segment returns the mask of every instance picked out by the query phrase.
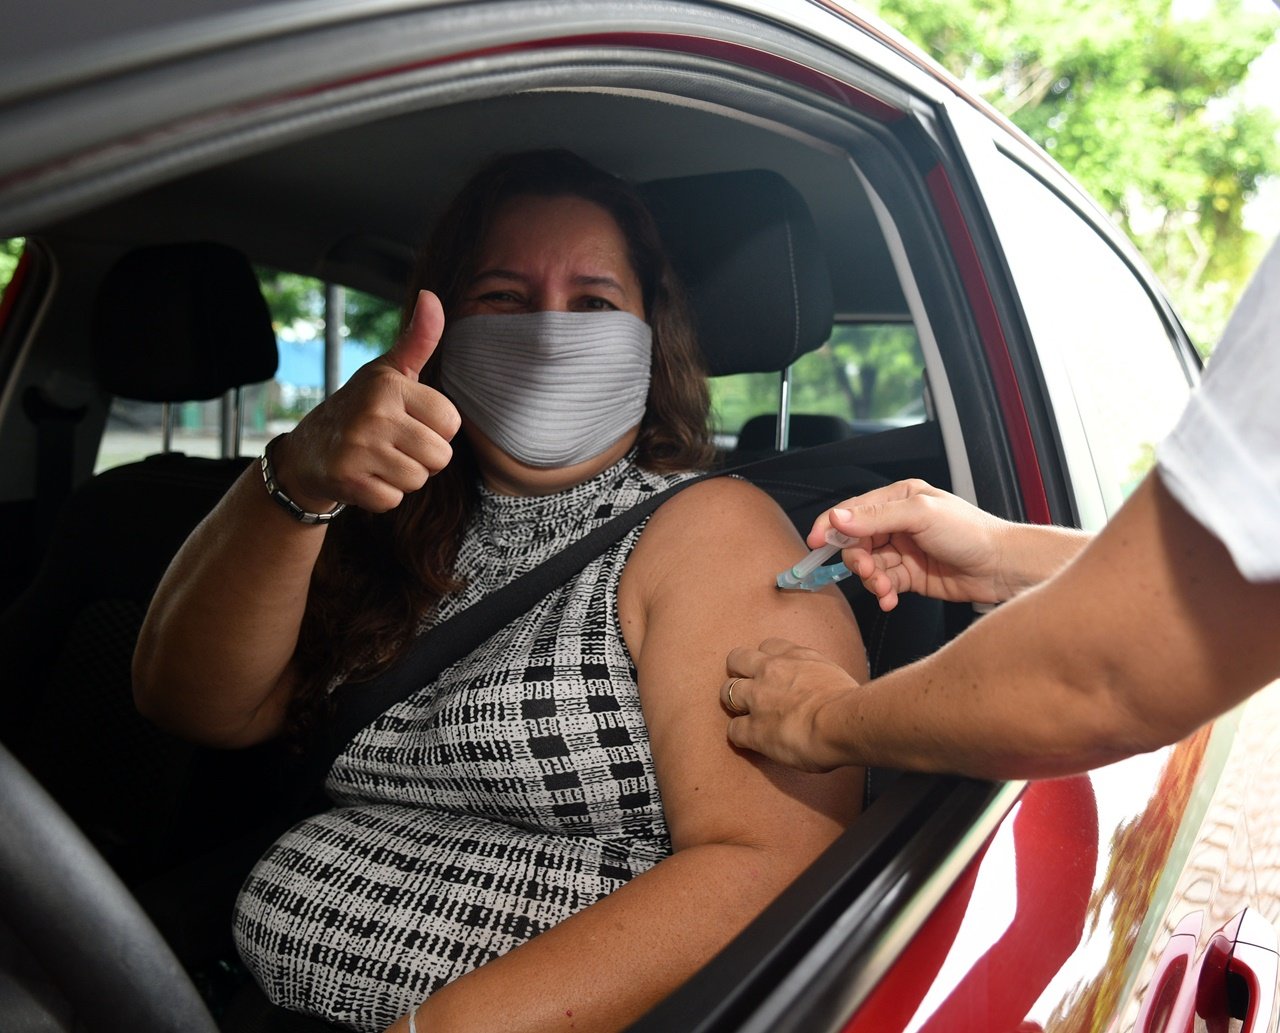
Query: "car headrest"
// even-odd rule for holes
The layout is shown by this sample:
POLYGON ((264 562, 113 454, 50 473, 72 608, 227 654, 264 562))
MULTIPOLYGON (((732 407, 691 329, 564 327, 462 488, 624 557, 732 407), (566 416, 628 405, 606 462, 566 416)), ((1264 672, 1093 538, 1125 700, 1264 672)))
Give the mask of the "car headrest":
POLYGON ((801 195, 781 176, 769 170, 748 170, 652 181, 640 189, 652 210, 673 264, 689 292, 701 348, 711 375, 780 370, 823 343, 830 333, 834 311, 830 276, 814 221, 801 195))
POLYGON ((102 386, 116 396, 151 402, 205 400, 218 397, 230 389, 271 379, 277 370, 278 352, 270 314, 250 264, 242 253, 215 242, 152 245, 126 254, 105 276, 94 308, 94 372, 102 386))

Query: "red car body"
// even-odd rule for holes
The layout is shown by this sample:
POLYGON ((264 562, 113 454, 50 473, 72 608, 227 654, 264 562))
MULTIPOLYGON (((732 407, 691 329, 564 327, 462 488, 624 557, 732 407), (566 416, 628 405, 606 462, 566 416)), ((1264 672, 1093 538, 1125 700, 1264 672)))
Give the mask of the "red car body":
MULTIPOLYGON (((703 112, 725 141, 748 140, 759 124, 797 153, 846 147, 878 199, 887 246, 912 320, 931 328, 924 350, 951 487, 1006 516, 1098 526, 1122 489, 1089 446, 1113 433, 1045 331, 1061 314, 1046 283, 1058 276, 1064 310, 1083 303, 1052 225, 1046 223, 1039 260, 1017 223, 1038 217, 1010 201, 1001 162, 1012 161, 1056 213, 1099 244, 1165 333, 1159 393, 1174 413, 1198 376, 1198 361, 1158 285, 1128 244, 1061 170, 1019 133, 876 20, 832 3, 673 0, 666 3, 185 4, 112 12, 112 6, 73 5, 85 16, 72 26, 50 8, 8 17, 0 62, 0 235, 32 242, 31 254, 10 282, 0 309, 0 490, 13 507, 35 496, 36 436, 14 401, 64 361, 46 339, 44 306, 68 305, 60 283, 80 283, 67 237, 115 240, 130 198, 280 149, 281 165, 307 155, 308 119, 334 133, 408 112, 492 103, 498 113, 522 90, 534 95, 531 110, 551 109, 539 96, 588 94, 586 103, 621 118, 630 110, 619 98, 665 93, 689 109, 703 112), (880 163, 900 163, 900 193, 880 163), (470 93, 446 96, 448 83, 469 83, 470 93)), ((1274 688, 1178 745, 1076 777, 1023 785, 912 775, 898 778, 832 850, 716 960, 636 1027, 637 1033, 675 1030, 842 1030, 842 1033, 1190 1032, 1277 1030, 1280 811, 1274 806, 1280 697, 1274 688)), ((610 135, 611 155, 640 178, 717 168, 716 135, 663 149, 656 131, 630 152, 610 135)), ((820 181, 798 182, 820 226, 842 217, 842 203, 820 181)), ((261 242, 264 258, 302 256, 229 222, 247 249, 261 242)), ((177 231, 168 214, 140 227, 139 238, 163 238, 177 231)), ((703 115, 648 112, 673 128, 696 127, 703 115)), ((530 141, 514 130, 478 129, 487 144, 530 141)), ((399 179, 369 193, 404 196, 399 179)), ((315 189, 322 198, 345 172, 315 189)))

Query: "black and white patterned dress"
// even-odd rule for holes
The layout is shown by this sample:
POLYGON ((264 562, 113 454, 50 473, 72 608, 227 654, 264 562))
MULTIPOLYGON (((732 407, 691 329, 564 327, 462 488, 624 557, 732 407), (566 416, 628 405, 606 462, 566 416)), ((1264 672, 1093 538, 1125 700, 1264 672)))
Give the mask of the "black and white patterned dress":
MULTIPOLYGON (((337 808, 303 822, 277 841, 252 871, 237 901, 234 932, 241 955, 273 1002, 360 1030, 380 1030, 437 989, 588 906, 668 855, 670 846, 631 659, 622 638, 617 611, 618 579, 642 527, 638 527, 559 590, 363 731, 336 761, 325 785, 337 808)), ((640 470, 629 457, 592 480, 550 497, 509 497, 483 492, 480 510, 463 538, 457 568, 469 580, 466 588, 442 602, 432 621, 445 619, 528 570, 601 523, 687 475, 663 476, 640 470)))

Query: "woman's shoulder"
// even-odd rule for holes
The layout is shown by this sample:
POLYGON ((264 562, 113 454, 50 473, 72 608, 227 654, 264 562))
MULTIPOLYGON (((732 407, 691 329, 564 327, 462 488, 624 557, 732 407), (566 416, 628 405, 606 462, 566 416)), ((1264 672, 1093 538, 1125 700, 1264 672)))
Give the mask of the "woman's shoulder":
POLYGON ((795 539, 796 533, 785 513, 768 494, 748 481, 729 475, 716 475, 691 483, 660 506, 650 520, 644 536, 650 545, 677 546, 681 551, 715 543, 758 540, 762 537, 795 539))
POLYGON ((752 511, 768 510, 781 513, 781 509, 767 493, 749 481, 732 474, 713 474, 691 483, 662 506, 658 512, 668 511, 689 514, 721 507, 746 508, 752 511))
POLYGON ((625 586, 643 618, 646 634, 654 619, 678 615, 676 619, 694 623, 745 618, 748 611, 763 620, 785 602, 774 590, 777 573, 797 563, 807 551, 802 537, 784 511, 766 492, 747 481, 728 476, 707 479, 687 487, 659 508, 640 537, 629 561, 625 586))

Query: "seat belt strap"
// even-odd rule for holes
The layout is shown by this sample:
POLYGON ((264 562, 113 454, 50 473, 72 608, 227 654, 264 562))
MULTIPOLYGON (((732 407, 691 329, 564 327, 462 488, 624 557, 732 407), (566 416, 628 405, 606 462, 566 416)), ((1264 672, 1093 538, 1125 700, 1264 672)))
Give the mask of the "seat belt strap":
POLYGON ((447 667, 472 652, 496 632, 529 611, 536 603, 564 584, 677 493, 712 474, 704 474, 672 486, 653 495, 580 538, 538 566, 421 635, 393 665, 371 679, 339 686, 333 693, 334 715, 326 727, 322 745, 315 749, 317 776, 321 781, 336 758, 359 732, 390 708, 434 680, 447 667))
POLYGON ((87 405, 65 406, 54 401, 40 387, 30 387, 23 395, 23 407, 28 419, 36 426, 37 472, 35 496, 38 519, 45 528, 51 525, 74 487, 75 431, 89 409, 87 405))

